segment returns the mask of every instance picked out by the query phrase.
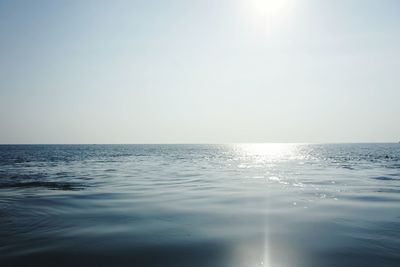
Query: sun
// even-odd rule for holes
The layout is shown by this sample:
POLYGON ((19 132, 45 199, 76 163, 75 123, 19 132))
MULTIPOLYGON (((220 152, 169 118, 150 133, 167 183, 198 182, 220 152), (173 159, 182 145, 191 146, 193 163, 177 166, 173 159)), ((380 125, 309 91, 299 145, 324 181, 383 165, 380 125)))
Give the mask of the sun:
POLYGON ((286 8, 288 4, 288 0, 248 0, 250 7, 256 15, 262 16, 267 19, 269 18, 271 19, 275 17, 280 16, 285 10, 285 6, 286 8))
POLYGON ((254 26, 258 28, 262 28, 269 31, 273 29, 279 28, 285 20, 286 21, 290 16, 290 12, 293 6, 293 0, 243 0, 244 10, 249 20, 254 26))

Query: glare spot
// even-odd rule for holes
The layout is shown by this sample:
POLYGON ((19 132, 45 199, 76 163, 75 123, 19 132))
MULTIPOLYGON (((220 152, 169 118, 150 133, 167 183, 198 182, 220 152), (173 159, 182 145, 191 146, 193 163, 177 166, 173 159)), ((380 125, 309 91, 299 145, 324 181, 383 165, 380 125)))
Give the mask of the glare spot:
POLYGON ((283 12, 285 7, 287 6, 288 2, 287 0, 250 0, 248 1, 250 6, 253 10, 255 14, 262 16, 271 18, 272 17, 278 16, 283 12))
POLYGON ((253 158, 254 161, 269 161, 271 162, 291 159, 300 157, 297 151, 298 145, 294 144, 276 143, 261 143, 259 144, 244 144, 236 145, 235 148, 238 154, 253 158))
POLYGON ((282 25, 283 21, 288 19, 290 16, 290 12, 293 6, 293 1, 289 0, 244 0, 243 3, 245 12, 249 20, 254 27, 259 27, 264 30, 270 31, 274 28, 279 28, 280 25, 282 25))

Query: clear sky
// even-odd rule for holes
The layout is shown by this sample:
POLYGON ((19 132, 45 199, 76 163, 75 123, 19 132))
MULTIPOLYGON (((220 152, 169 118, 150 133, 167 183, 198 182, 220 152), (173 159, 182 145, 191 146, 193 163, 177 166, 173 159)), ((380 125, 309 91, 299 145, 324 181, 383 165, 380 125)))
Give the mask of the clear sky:
POLYGON ((0 143, 218 143, 241 142, 391 142, 400 140, 400 1, 394 0, 184 0, 109 1, 0 0, 0 143))

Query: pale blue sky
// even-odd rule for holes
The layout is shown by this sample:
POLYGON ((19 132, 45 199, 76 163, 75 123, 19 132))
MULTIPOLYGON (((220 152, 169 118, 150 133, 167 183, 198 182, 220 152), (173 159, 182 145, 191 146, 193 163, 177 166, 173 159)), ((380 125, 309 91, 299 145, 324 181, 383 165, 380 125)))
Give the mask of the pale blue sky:
POLYGON ((219 0, 73 1, 42 1, 0 0, 0 143, 218 143, 241 142, 390 142, 400 140, 400 1, 394 0, 223 0, 219 0))

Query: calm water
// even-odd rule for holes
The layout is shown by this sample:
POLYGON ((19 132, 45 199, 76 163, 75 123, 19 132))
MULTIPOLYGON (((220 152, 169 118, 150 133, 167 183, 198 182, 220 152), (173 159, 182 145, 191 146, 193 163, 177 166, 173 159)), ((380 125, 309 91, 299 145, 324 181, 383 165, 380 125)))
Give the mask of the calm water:
POLYGON ((331 145, 256 144, 252 145, 90 145, 0 146, 0 266, 246 266, 400 266, 400 144, 339 144, 331 145))

